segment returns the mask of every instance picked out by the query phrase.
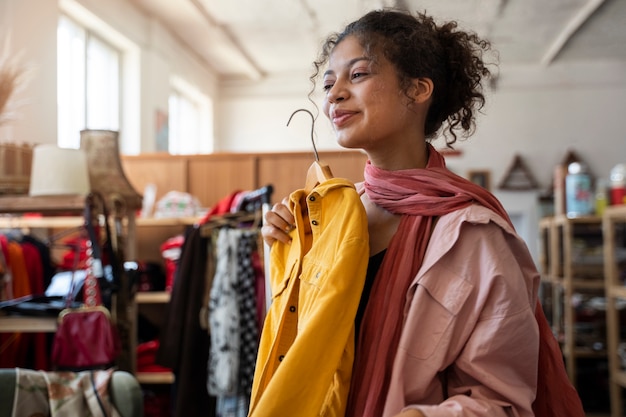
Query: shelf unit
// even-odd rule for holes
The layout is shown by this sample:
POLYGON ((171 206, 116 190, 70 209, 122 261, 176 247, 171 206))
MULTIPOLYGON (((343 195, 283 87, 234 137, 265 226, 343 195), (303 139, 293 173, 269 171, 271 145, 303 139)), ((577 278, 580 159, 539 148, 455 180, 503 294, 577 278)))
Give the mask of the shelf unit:
POLYGON ((626 371, 621 364, 619 353, 619 346, 623 339, 622 334, 622 325, 619 311, 617 307, 617 300, 626 300, 626 287, 623 275, 626 270, 626 261, 624 254, 626 247, 626 205, 608 207, 603 216, 603 231, 605 238, 604 255, 607 308, 607 345, 609 364, 609 393, 611 401, 611 417, 620 417, 624 416, 623 410, 622 389, 626 387, 626 371), (618 251, 622 253, 620 257, 618 251))
MULTIPOLYGON (((70 196, 0 196, 0 213, 5 216, 0 216, 0 228, 17 228, 40 232, 42 239, 54 231, 76 228, 82 225, 84 221, 83 214, 88 197, 84 195, 74 195, 70 196)), ((132 299, 128 308, 121 308, 120 299, 128 299, 128 294, 119 293, 116 298, 115 305, 111 312, 116 319, 121 336, 122 352, 118 361, 119 369, 133 372, 135 365, 133 352, 135 348, 135 340, 131 337, 124 337, 124 330, 133 328, 135 320, 129 312, 133 310, 132 299)), ((36 331, 51 332, 56 332, 56 319, 28 317, 11 317, 1 316, 0 321, 0 332, 32 332, 36 331)), ((135 245, 134 239, 136 223, 133 211, 129 211, 125 217, 126 231, 125 239, 127 244, 125 258, 128 259, 128 253, 133 253, 135 245)))
MULTIPOLYGON (((540 263, 542 278, 544 309, 548 310, 547 314, 550 318, 553 331, 560 342, 568 375, 573 384, 577 386, 577 361, 581 358, 606 358, 605 341, 599 340, 595 343, 587 344, 583 333, 580 328, 581 324, 577 319, 575 298, 582 297, 604 296, 603 264, 602 251, 603 244, 602 231, 602 218, 594 216, 571 218, 561 215, 542 219, 539 224, 542 244, 540 263)), ((596 332, 598 338, 602 337, 601 333, 596 332)))
MULTIPOLYGON (((170 292, 159 291, 161 292, 138 292, 135 297, 137 312, 138 313, 143 310, 152 311, 153 315, 158 315, 163 313, 163 307, 169 303, 170 297, 170 292)), ((170 384, 174 382, 174 375, 170 372, 141 372, 137 371, 135 375, 140 384, 170 384)))
MULTIPOLYGON (((184 232, 185 228, 198 222, 200 217, 183 217, 179 218, 137 218, 137 255, 136 260, 158 261, 163 262, 160 250, 160 245, 169 238, 184 232)), ((171 295, 168 291, 147 291, 145 292, 137 292, 135 296, 135 317, 142 313, 153 324, 161 329, 171 295)), ((173 372, 141 372, 137 371, 135 375, 140 384, 171 384, 175 380, 173 372)))
POLYGON ((538 264, 540 275, 539 300, 540 298, 547 320, 552 326, 553 333, 557 333, 554 324, 554 318, 559 316, 555 313, 558 307, 557 299, 554 295, 554 279, 552 273, 552 263, 551 254, 557 252, 553 245, 556 240, 551 237, 554 235, 553 228, 553 217, 543 217, 539 222, 540 241, 541 241, 538 264))
POLYGON ((134 259, 139 260, 147 260, 162 263, 163 261, 159 246, 169 238, 184 232, 185 227, 193 225, 201 219, 198 217, 182 217, 180 218, 138 218, 137 222, 136 251, 134 259))
MULTIPOLYGON (((1 212, 8 215, 0 217, 0 228, 15 228, 41 232, 44 236, 53 231, 74 228, 82 225, 84 219, 80 215, 84 207, 84 197, 55 198, 41 197, 36 198, 28 197, 0 197, 1 212), (22 215, 29 212, 45 214, 44 215, 30 216, 22 215)), ((127 242, 129 252, 154 258, 159 256, 159 246, 165 239, 183 231, 186 226, 192 225, 198 221, 197 217, 187 218, 137 218, 132 223, 134 240, 127 242)), ((55 332, 57 324, 54 318, 0 316, 0 332, 55 332)), ((129 317, 136 318, 140 312, 146 312, 158 322, 159 316, 164 314, 164 308, 169 302, 171 293, 163 291, 157 292, 137 292, 131 305, 129 317)), ((135 372, 137 379, 141 384, 170 384, 175 380, 172 372, 135 372)), ((136 319, 131 320, 131 332, 137 334, 136 319)), ((129 367, 135 371, 134 353, 129 367)), ((132 340, 131 347, 136 349, 136 341, 132 340)), ((128 220, 124 227, 129 228, 128 220)))

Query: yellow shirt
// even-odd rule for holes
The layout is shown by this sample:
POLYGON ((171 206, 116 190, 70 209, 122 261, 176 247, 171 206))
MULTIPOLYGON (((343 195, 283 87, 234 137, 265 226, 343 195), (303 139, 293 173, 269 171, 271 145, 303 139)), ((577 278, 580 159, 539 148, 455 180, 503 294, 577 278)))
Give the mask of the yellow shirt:
POLYGON ((364 283, 369 253, 369 244, 366 213, 353 184, 343 179, 332 179, 319 185, 307 196, 303 190, 297 190, 290 195, 289 205, 296 218, 296 228, 292 233, 292 244, 274 243, 271 252, 271 276, 272 302, 265 321, 260 343, 251 397, 250 417, 344 416, 350 384, 354 354, 355 317, 364 283), (308 206, 308 217, 302 217, 302 204, 308 206), (307 221, 312 233, 305 233, 307 221))

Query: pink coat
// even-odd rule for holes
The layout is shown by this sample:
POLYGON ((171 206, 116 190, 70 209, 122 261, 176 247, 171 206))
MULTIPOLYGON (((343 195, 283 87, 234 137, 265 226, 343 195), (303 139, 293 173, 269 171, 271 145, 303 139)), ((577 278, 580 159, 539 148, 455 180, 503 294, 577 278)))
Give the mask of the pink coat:
POLYGON ((451 416, 508 416, 531 417, 536 390, 539 338, 537 322, 534 314, 540 277, 525 244, 506 221, 490 210, 478 205, 473 205, 440 217, 433 231, 422 266, 409 288, 405 308, 405 322, 396 355, 383 417, 391 417, 405 408, 418 408, 428 417, 451 416))

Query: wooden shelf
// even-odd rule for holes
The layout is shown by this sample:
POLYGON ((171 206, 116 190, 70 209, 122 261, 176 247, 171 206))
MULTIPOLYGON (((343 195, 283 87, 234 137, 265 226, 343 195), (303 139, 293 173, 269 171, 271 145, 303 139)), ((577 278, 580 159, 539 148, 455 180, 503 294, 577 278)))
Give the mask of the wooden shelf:
POLYGON ((8 216, 6 217, 0 217, 0 227, 11 228, 44 228, 48 229, 77 227, 82 225, 84 221, 81 216, 67 216, 45 217, 14 217, 8 216))
POLYGON ((539 223, 542 248, 541 266, 542 276, 547 285, 551 284, 550 303, 545 307, 551 309, 551 325, 555 333, 561 335, 561 345, 568 375, 573 384, 577 385, 576 375, 578 358, 607 358, 607 352, 603 350, 599 351, 577 345, 578 336, 576 308, 571 303, 576 293, 591 296, 603 294, 605 290, 603 258, 599 257, 592 257, 583 254, 597 252, 603 244, 602 235, 602 218, 597 216, 588 216, 571 218, 564 215, 543 218, 539 223), (576 242, 584 242, 583 251, 576 242))
MULTIPOLYGON (((86 204, 91 204, 92 194, 87 195, 42 196, 36 197, 18 195, 0 196, 0 227, 17 228, 27 228, 43 232, 44 238, 48 238, 57 229, 67 232, 84 224, 84 215, 86 204)), ((17 333, 32 332, 56 332, 57 328, 56 318, 1 316, 0 321, 0 331, 17 333)), ((135 370, 134 354, 136 342, 132 330, 120 334, 122 351, 119 357, 118 365, 119 369, 131 372, 135 370)), ((134 328, 136 319, 128 315, 129 309, 127 304, 128 294, 119 292, 116 297, 116 311, 112 311, 116 318, 119 326, 126 328, 134 328)), ((126 243, 123 259, 129 259, 128 253, 134 251, 135 245, 134 235, 135 231, 134 215, 136 208, 133 202, 126 205, 128 210, 124 213, 124 218, 128 227, 124 238, 126 243)), ((102 196, 106 200, 108 194, 102 196)), ((98 188, 94 189, 99 192, 98 188)))
POLYGON ((170 301, 171 293, 163 291, 153 292, 149 292, 137 292, 135 296, 135 300, 137 304, 154 304, 167 303, 170 301))
MULTIPOLYGON (((186 227, 193 225, 199 221, 200 217, 182 217, 178 218, 136 218, 138 254, 137 259, 142 260, 150 260, 161 259, 160 245, 168 238, 184 233, 186 227)), ((148 321, 157 327, 161 331, 167 311, 167 306, 171 298, 171 291, 139 291, 134 295, 135 314, 140 314, 148 321)), ((171 384, 176 380, 172 372, 139 372, 135 374, 139 384, 171 384)))
MULTIPOLYGON (((169 303, 171 295, 170 292, 161 291, 157 292, 137 292, 135 296, 135 301, 138 308, 137 313, 145 306, 144 310, 149 309, 148 305, 154 309, 154 307, 161 309, 160 304, 165 304, 169 303)), ((172 372, 136 372, 135 376, 140 384, 170 384, 174 382, 175 378, 172 372)), ((160 311, 156 314, 162 315, 162 311, 160 311)))
MULTIPOLYGON (((163 291, 159 292, 138 292, 135 296, 135 301, 138 308, 138 313, 142 306, 145 306, 144 310, 148 308, 148 306, 160 308, 159 304, 165 304, 169 303, 171 294, 168 292, 163 291)), ((174 382, 175 378, 173 372, 136 372, 135 376, 140 384, 170 384, 174 382)), ((160 311, 156 314, 162 315, 162 311, 160 311)))
POLYGON ((588 216, 572 217, 568 217, 565 215, 558 215, 553 217, 556 224, 567 224, 565 223, 574 224, 586 224, 595 225, 601 223, 603 217, 595 216, 588 216))
MULTIPOLYGON (((0 216, 0 228, 57 229, 68 229, 81 226, 84 220, 82 216, 85 203, 85 197, 61 197, 57 198, 39 197, 11 197, 0 197, 1 212, 5 215, 0 216), (36 215, 23 216, 23 213, 39 213, 36 215)), ((48 318, 13 316, 0 316, 0 333, 10 333, 41 332, 54 333, 57 328, 56 318, 48 318)), ((150 239, 150 231, 161 230, 167 233, 184 230, 184 227, 192 225, 199 221, 200 217, 185 217, 181 218, 133 218, 134 230, 140 233, 146 233, 150 239)), ((160 304, 164 305, 170 302, 171 293, 163 291, 159 292, 137 292, 134 301, 139 309, 143 308, 156 310, 160 304)), ((137 372, 136 376, 138 381, 143 384, 170 384, 174 382, 174 375, 170 372, 137 372)), ((149 244, 153 245, 158 249, 159 240, 149 239, 149 244)), ((133 319, 133 328, 132 332, 136 332, 136 320, 133 319)), ((135 351, 136 341, 132 340, 131 349, 135 351)), ((125 226, 129 227, 129 218, 124 221, 125 226)), ((135 361, 133 357, 131 366, 133 370, 135 361)), ((135 244, 134 236, 131 244, 135 244)))
POLYGON ((621 370, 614 372, 611 376, 611 380, 612 382, 617 384, 624 388, 626 388, 626 371, 621 370))
POLYGON ((54 333, 57 329, 57 322, 56 317, 37 317, 15 316, 0 316, 0 333, 37 333, 41 332, 46 333, 54 333))
POLYGON ((617 298, 626 298, 626 287, 619 281, 620 267, 616 258, 616 224, 626 224, 626 205, 606 207, 603 217, 603 233, 605 241, 604 250, 604 268, 607 303, 607 346, 609 362, 609 391, 611 403, 611 417, 622 417, 622 389, 626 387, 626 371, 622 370, 622 365, 618 355, 619 344, 623 342, 620 337, 623 324, 620 319, 620 315, 616 303, 617 298))
POLYGON ((137 372, 135 376, 140 384, 170 384, 175 381, 175 377, 173 373, 169 372, 137 372))
POLYGON ((605 286, 603 280, 586 280, 568 279, 559 278, 553 281, 553 282, 564 287, 571 288, 572 290, 576 289, 587 290, 604 290, 605 286))
MULTIPOLYGON (((582 348, 578 347, 573 349, 573 355, 580 358, 603 358, 607 356, 607 352, 604 350, 598 350, 598 351, 588 348, 582 348)), ((565 350, 562 352, 566 355, 570 355, 572 354, 569 350, 565 350)))
MULTIPOLYGON (((80 212, 74 215, 58 216, 16 216, 10 215, 4 216, 0 216, 0 227, 35 228, 61 228, 74 227, 82 225, 83 219, 80 212)), ((139 227, 164 226, 183 226, 192 225, 199 221, 200 217, 185 217, 181 218, 139 218, 135 219, 136 225, 139 227)), ((4 197, 0 197, 0 208, 2 203, 4 197)), ((4 208, 1 213, 5 213, 4 208)))
POLYGON ((618 298, 622 298, 626 299, 626 286, 617 286, 613 285, 611 286, 607 286, 606 292, 607 292, 606 296, 618 298))
POLYGON ((192 225, 202 219, 199 217, 191 217, 169 218, 142 218, 138 217, 136 221, 137 226, 143 226, 147 227, 154 226, 183 226, 192 225))
POLYGON ((86 197, 82 195, 62 196, 44 196, 34 197, 18 195, 19 196, 0 196, 0 205, 2 213, 31 213, 60 214, 67 213, 82 214, 85 207, 86 197))
MULTIPOLYGON (((33 197, 25 195, 6 195, 0 197, 0 227, 11 228, 35 227, 40 228, 69 228, 81 225, 83 221, 81 216, 84 210, 87 196, 82 195, 64 196, 47 196, 33 197), (23 216, 24 213, 38 213, 38 216, 23 216)), ((56 317, 0 316, 0 332, 20 333, 43 332, 56 332, 57 326, 56 317)))

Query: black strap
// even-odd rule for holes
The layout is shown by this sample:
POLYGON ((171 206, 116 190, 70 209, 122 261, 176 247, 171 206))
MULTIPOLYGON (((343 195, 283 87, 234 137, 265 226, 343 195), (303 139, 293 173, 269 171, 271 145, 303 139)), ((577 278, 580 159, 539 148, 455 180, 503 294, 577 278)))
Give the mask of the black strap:
POLYGON ((93 269, 94 275, 100 284, 103 303, 107 308, 111 308, 111 295, 120 288, 122 281, 122 267, 119 258, 112 245, 112 235, 109 220, 109 211, 104 197, 99 192, 91 192, 88 196, 86 200, 84 216, 85 228, 92 246, 92 262, 97 263, 97 268, 93 269), (95 213, 102 213, 104 220, 105 239, 102 243, 100 237, 95 227, 96 222, 95 213), (112 282, 104 278, 104 264, 103 254, 106 254, 112 271, 112 282))
POLYGON ((99 406, 102 413, 103 417, 107 417, 108 415, 105 408, 102 400, 100 396, 95 382, 94 375, 94 371, 90 371, 90 376, 91 384, 93 391, 94 394, 97 400, 99 406))
MULTIPOLYGON (((84 213, 84 226, 87 232, 91 247, 92 256, 93 260, 102 263, 102 255, 99 238, 94 225, 95 221, 94 211, 95 207, 95 199, 100 195, 94 192, 93 192, 88 195, 85 206, 84 213)), ((101 208, 106 222, 107 217, 106 208, 103 200, 102 201, 101 208)), ((102 275, 102 271, 100 267, 99 270, 94 270, 94 275, 99 279, 102 275)))
POLYGON ((118 256, 112 245, 112 234, 109 222, 109 213, 104 198, 98 192, 92 192, 88 197, 85 209, 85 227, 88 233, 92 245, 93 257, 102 261, 102 254, 106 252, 113 270, 114 283, 119 284, 120 265, 118 256), (104 218, 105 241, 101 244, 95 230, 93 212, 97 200, 99 200, 100 209, 104 218))

